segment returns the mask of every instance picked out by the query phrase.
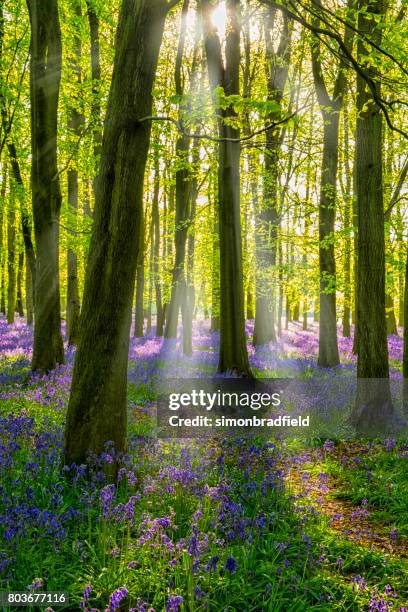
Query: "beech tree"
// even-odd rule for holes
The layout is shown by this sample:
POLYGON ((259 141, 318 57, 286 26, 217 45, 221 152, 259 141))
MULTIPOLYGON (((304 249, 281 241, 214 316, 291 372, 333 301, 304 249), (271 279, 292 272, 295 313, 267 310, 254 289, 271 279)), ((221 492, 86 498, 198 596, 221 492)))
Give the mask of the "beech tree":
POLYGON ((127 418, 126 393, 127 366, 132 299, 139 248, 140 226, 142 219, 143 182, 151 132, 152 90, 166 15, 173 4, 162 0, 122 0, 115 44, 115 61, 106 115, 100 166, 96 183, 94 221, 83 298, 82 317, 87 325, 81 325, 80 339, 75 362, 65 433, 65 462, 79 462, 85 459, 89 451, 101 453, 107 440, 112 440, 118 453, 126 449, 127 418))
MULTIPOLYGON (((316 94, 324 125, 324 135, 320 191, 319 214, 319 251, 320 287, 319 353, 318 364, 324 367, 332 367, 340 363, 337 339, 336 282, 336 264, 333 238, 336 214, 337 181, 340 113, 342 107, 346 84, 346 69, 343 57, 338 66, 332 95, 330 95, 323 71, 321 55, 321 45, 318 39, 312 42, 312 65, 316 94)), ((345 27, 344 42, 346 48, 350 50, 353 32, 349 27, 345 27)), ((349 17, 354 1, 350 0, 349 5, 349 17)), ((320 25, 319 16, 315 18, 315 25, 320 25)), ((316 5, 321 9, 321 4, 319 0, 316 5)))
POLYGON ((33 350, 32 367, 34 371, 48 372, 64 361, 64 353, 60 325, 59 244, 59 229, 61 202, 60 182, 57 164, 57 119, 59 92, 61 73, 61 34, 59 21, 57 0, 28 0, 31 29, 31 44, 30 77, 32 172, 31 177, 32 201, 36 250, 34 346, 33 350))
MULTIPOLYGON (((240 209, 240 155, 239 128, 233 125, 234 109, 231 104, 224 109, 217 109, 219 138, 218 155, 218 196, 219 218, 220 280, 220 342, 218 371, 249 376, 250 372, 246 343, 245 330, 240 209)), ((211 3, 207 0, 202 0, 204 34, 210 83, 216 101, 217 88, 221 88, 226 96, 239 95, 240 43, 239 0, 230 0, 226 2, 228 21, 225 45, 225 61, 223 57, 220 40, 216 29, 211 20, 211 3)))
MULTIPOLYGON (((265 164, 263 182, 264 182, 262 204, 258 204, 260 209, 257 213, 256 252, 257 273, 256 278, 256 308, 254 332, 254 345, 261 345, 276 340, 275 326, 276 310, 276 289, 273 277, 275 273, 277 260, 277 252, 278 230, 280 219, 280 212, 278 204, 279 162, 280 150, 284 134, 284 126, 266 130, 265 164)), ((280 108, 283 99, 289 68, 291 28, 287 15, 283 14, 283 23, 278 46, 275 54, 273 45, 272 32, 277 14, 276 9, 268 8, 265 30, 267 85, 268 102, 277 108, 269 111, 265 120, 267 126, 280 119, 282 114, 280 108)))

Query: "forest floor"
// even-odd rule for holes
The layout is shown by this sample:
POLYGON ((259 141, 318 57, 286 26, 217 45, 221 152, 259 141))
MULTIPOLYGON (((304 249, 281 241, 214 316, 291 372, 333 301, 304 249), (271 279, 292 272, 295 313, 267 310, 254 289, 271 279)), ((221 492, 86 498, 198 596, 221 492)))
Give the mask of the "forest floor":
MULTIPOLYGON (((105 482, 105 466, 113 460, 114 450, 110 447, 89 466, 60 466, 63 426, 71 379, 74 350, 67 347, 66 363, 48 376, 33 376, 29 368, 33 333, 21 319, 10 327, 0 318, 0 575, 3 590, 68 591, 71 601, 58 610, 167 610, 255 611, 260 610, 408 610, 408 444, 401 440, 274 440, 176 441, 159 443, 152 432, 152 414, 159 381, 163 376, 204 377, 215 370, 217 334, 210 334, 206 322, 197 322, 194 329, 194 351, 192 357, 184 358, 177 347, 152 336, 131 340, 129 370, 129 452, 114 486, 105 482)), ((351 339, 339 338, 341 365, 329 372, 316 367, 317 331, 315 326, 305 333, 295 322, 269 350, 255 351, 249 342, 250 362, 256 374, 267 376, 322 376, 333 380, 356 373, 351 339)), ((402 339, 396 336, 388 338, 393 379, 401 378, 402 339)), ((252 322, 247 323, 247 334, 251 338, 252 322)))

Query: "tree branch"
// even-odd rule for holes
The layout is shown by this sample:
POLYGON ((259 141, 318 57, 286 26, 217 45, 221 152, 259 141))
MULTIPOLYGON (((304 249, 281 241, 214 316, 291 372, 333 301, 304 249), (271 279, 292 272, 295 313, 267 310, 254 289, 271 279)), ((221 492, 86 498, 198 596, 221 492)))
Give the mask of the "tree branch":
POLYGON ((219 137, 198 133, 192 133, 185 130, 181 122, 169 116, 149 116, 139 119, 136 123, 141 123, 149 121, 164 121, 172 123, 177 129, 183 135, 194 140, 207 140, 218 143, 223 142, 239 143, 242 142, 247 141, 278 126, 287 122, 297 115, 296 111, 280 120, 272 123, 262 128, 242 137, 235 138, 219 137))
POLYGON ((266 6, 271 6, 285 12, 291 18, 316 35, 320 35, 327 36, 336 41, 344 56, 351 64, 356 73, 367 83, 374 101, 382 112, 388 126, 391 130, 396 132, 408 139, 408 133, 394 125, 391 120, 387 108, 388 103, 379 96, 376 90, 375 82, 361 66, 347 47, 342 38, 337 32, 329 29, 315 26, 309 23, 306 19, 283 4, 278 3, 273 0, 259 0, 260 3, 266 6))
POLYGON ((393 207, 401 200, 400 194, 403 187, 408 174, 408 154, 407 156, 395 187, 388 207, 384 214, 384 220, 387 221, 389 220, 393 207))

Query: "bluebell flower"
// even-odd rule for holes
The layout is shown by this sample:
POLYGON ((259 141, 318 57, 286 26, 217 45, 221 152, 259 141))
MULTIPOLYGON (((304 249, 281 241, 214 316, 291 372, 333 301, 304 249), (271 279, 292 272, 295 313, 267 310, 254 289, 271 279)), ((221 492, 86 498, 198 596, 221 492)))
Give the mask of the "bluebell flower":
POLYGON ((238 564, 234 557, 230 555, 227 559, 225 565, 225 569, 231 574, 232 574, 237 570, 238 566, 238 564))

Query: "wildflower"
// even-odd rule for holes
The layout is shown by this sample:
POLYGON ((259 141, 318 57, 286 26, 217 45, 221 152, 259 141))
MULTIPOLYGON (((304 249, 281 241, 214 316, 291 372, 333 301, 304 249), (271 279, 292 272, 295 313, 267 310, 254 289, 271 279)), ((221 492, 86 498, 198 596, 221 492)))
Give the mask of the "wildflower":
POLYGON ((183 602, 183 597, 179 595, 168 595, 167 605, 166 608, 166 612, 178 612, 183 602))
POLYGON ((33 590, 42 587, 44 583, 43 579, 39 578, 35 578, 33 582, 25 588, 29 589, 27 590, 33 590))
POLYGON ((122 587, 118 589, 117 589, 110 595, 109 606, 109 612, 113 612, 117 610, 121 602, 129 593, 126 587, 122 587))
POLYGON ((207 572, 214 571, 216 570, 218 561, 219 561, 219 557, 216 555, 217 556, 213 556, 208 562, 206 568, 207 572))
POLYGON ((111 506, 115 493, 115 485, 111 484, 113 485, 108 485, 103 488, 100 495, 101 499, 103 516, 106 518, 110 512, 111 506))
POLYGON ((397 541, 398 537, 398 530, 395 528, 393 528, 390 533, 390 538, 395 542, 397 541))
POLYGON ((204 593, 198 585, 194 588, 194 593, 196 597, 200 599, 204 597, 205 597, 206 593, 204 593))
POLYGON ((238 568, 238 564, 234 557, 230 555, 227 559, 226 563, 225 564, 225 569, 231 574, 233 574, 236 570, 238 568))
POLYGON ((92 591, 92 587, 88 584, 85 588, 83 593, 83 597, 81 603, 80 601, 80 605, 81 609, 85 609, 89 600, 92 591))
POLYGON ((326 440, 323 446, 323 447, 325 451, 330 452, 334 450, 335 446, 334 442, 330 440, 326 440))
POLYGON ((359 575, 352 577, 351 581, 353 584, 352 591, 358 590, 365 590, 367 585, 365 579, 359 575))

